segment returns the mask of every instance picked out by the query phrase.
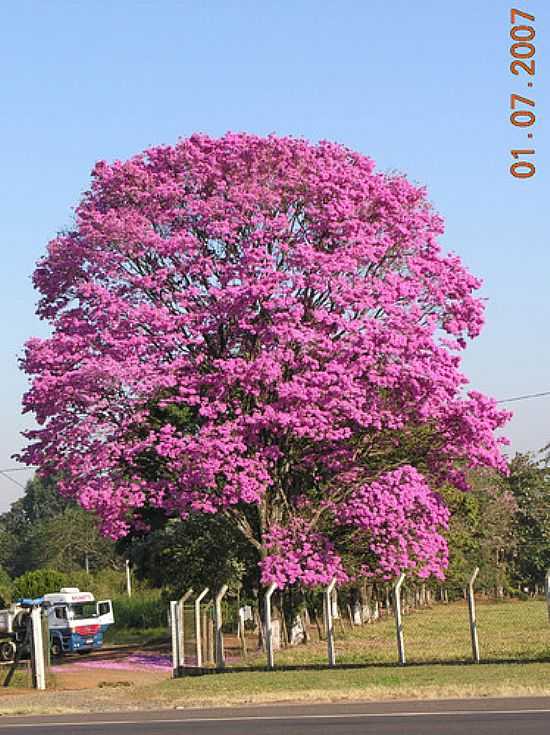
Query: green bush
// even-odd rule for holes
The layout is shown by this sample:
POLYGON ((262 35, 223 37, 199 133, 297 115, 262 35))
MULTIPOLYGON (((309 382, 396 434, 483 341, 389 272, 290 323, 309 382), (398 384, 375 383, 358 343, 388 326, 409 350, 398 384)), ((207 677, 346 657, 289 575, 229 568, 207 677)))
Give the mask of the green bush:
POLYGON ((66 582, 66 586, 77 587, 82 591, 91 592, 98 599, 112 598, 118 595, 122 595, 126 588, 126 580, 125 573, 111 569, 102 569, 89 574, 82 570, 65 573, 66 582))
POLYGON ((160 590, 152 590, 148 591, 144 591, 130 598, 126 596, 119 596, 113 597, 113 608, 116 625, 121 627, 137 629, 142 629, 162 627, 167 627, 167 606, 162 600, 160 590))
POLYGON ((91 580, 89 588, 93 592, 97 599, 110 598, 123 595, 126 590, 126 575, 124 571, 117 571, 113 569, 104 569, 96 572, 91 576, 91 580))
POLYGON ((38 569, 36 570, 27 572, 15 580, 13 584, 13 597, 16 599, 21 597, 32 598, 36 598, 48 593, 58 592, 62 586, 69 586, 69 580, 66 574, 57 571, 52 569, 38 569))
POLYGON ((7 574, 0 568, 0 601, 10 591, 12 597, 37 597, 50 592, 57 592, 63 587, 76 587, 83 591, 92 592, 97 599, 110 598, 124 593, 126 583, 125 573, 109 569, 99 571, 89 575, 84 571, 62 572, 52 569, 40 569, 28 572, 15 580, 13 586, 7 574))

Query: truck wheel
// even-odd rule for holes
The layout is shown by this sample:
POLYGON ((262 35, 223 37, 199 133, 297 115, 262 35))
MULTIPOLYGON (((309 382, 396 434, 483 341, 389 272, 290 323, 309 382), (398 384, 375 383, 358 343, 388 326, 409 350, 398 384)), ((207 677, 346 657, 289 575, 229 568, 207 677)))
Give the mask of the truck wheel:
POLYGON ((51 641, 50 650, 51 656, 55 658, 61 657, 63 654, 63 650, 62 645, 59 639, 56 638, 51 641))
POLYGON ((0 644, 0 660, 4 662, 9 662, 14 660, 16 650, 13 641, 2 641, 0 644))

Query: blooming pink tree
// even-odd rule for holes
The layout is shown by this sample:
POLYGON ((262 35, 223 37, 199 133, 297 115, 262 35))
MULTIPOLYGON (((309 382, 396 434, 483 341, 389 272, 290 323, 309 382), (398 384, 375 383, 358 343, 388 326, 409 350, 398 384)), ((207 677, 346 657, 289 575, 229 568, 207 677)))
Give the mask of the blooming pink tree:
POLYGON ((191 512, 223 513, 258 550, 264 582, 316 584, 348 574, 335 539, 345 528, 364 556, 362 574, 390 576, 405 568, 422 575, 440 574, 446 563, 446 546, 441 534, 448 518, 436 488, 449 482, 465 489, 467 469, 479 466, 504 467, 494 431, 507 420, 493 400, 475 392, 465 393, 466 378, 460 373, 460 352, 483 326, 482 302, 473 294, 481 283, 464 269, 456 255, 443 255, 437 240, 444 226, 421 190, 402 177, 377 173, 371 160, 334 143, 228 133, 219 140, 196 134, 172 147, 156 147, 125 162, 96 164, 90 188, 77 208, 75 229, 52 240, 33 277, 41 296, 37 313, 51 324, 51 337, 28 341, 23 366, 33 380, 23 406, 35 414, 39 427, 29 432, 24 459, 60 476, 61 491, 102 517, 104 531, 115 538, 145 527, 151 512, 184 517, 191 512))

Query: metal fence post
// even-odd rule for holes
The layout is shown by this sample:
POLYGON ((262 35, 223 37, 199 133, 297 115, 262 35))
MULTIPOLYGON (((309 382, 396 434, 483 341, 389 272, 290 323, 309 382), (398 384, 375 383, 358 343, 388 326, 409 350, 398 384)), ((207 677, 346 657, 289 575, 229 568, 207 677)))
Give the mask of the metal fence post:
POLYGON ((405 665, 406 661, 405 652, 402 620, 401 599, 401 587, 405 578, 405 574, 403 572, 393 586, 394 608, 394 612, 396 628, 398 655, 400 665, 405 665))
POLYGON ((32 638, 31 651, 31 658, 33 678, 33 687, 40 690, 46 690, 44 653, 44 646, 42 632, 41 608, 37 606, 32 607, 30 615, 31 619, 32 638))
POLYGON ((474 662, 479 663, 480 661, 480 655, 475 606, 474 585, 476 579, 479 572, 479 567, 476 567, 473 572, 469 580, 467 593, 469 617, 470 630, 472 650, 472 655, 474 662))
POLYGON ((265 594, 264 603, 265 633, 267 656, 267 667, 272 670, 274 666, 273 638, 272 631, 271 598, 277 587, 276 583, 272 583, 265 594))
POLYGON ((214 612, 215 624, 215 652, 216 668, 221 669, 225 668, 225 655, 224 650, 223 627, 221 604, 222 600, 228 589, 228 585, 226 584, 219 590, 215 598, 214 612))
POLYGON ((335 655, 334 631, 332 602, 332 595, 337 580, 333 578, 330 584, 326 588, 324 594, 325 622, 327 641, 327 645, 328 661, 329 667, 334 667, 336 662, 335 655))

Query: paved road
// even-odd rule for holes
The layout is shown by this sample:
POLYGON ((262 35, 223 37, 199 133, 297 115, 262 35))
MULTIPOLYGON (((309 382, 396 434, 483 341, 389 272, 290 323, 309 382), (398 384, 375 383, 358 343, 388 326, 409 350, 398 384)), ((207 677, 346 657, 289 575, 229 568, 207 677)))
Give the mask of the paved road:
POLYGON ((466 700, 431 702, 400 702, 380 704, 353 704, 257 707, 210 710, 198 710, 71 716, 0 718, 0 734, 11 732, 65 735, 187 735, 298 735, 466 735, 548 735, 550 731, 550 698, 516 699, 466 700))

